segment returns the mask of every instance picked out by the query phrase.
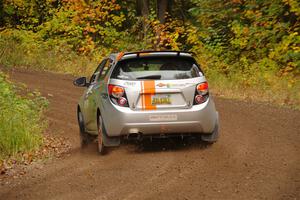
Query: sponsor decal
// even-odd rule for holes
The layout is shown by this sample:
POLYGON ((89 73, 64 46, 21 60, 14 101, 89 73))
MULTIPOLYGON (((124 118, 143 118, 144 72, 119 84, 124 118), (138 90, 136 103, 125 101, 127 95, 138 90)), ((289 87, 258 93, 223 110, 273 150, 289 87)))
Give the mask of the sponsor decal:
POLYGON ((178 118, 176 114, 167 114, 169 115, 162 114, 159 114, 155 115, 150 115, 149 117, 149 121, 177 121, 178 118))
POLYGON ((190 85, 190 83, 163 83, 161 82, 155 85, 158 87, 165 87, 169 88, 174 87, 184 87, 190 85))
POLYGON ((136 84, 136 82, 125 82, 124 85, 129 86, 130 86, 134 87, 136 84))
POLYGON ((162 87, 163 87, 168 85, 163 83, 159 83, 155 86, 162 87))

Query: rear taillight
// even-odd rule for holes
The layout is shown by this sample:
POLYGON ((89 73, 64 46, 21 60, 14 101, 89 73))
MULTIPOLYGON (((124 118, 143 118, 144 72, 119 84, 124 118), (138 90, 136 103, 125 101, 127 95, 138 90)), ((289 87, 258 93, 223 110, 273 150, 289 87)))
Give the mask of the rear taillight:
POLYGON ((109 85, 109 94, 113 96, 113 97, 118 99, 119 98, 123 96, 125 91, 123 87, 113 85, 109 85))
POLYGON ((209 94, 208 93, 208 83, 207 82, 203 82, 203 83, 198 84, 196 88, 196 89, 198 93, 198 94, 203 95, 209 94))
POLYGON ((123 87, 115 85, 109 84, 108 87, 108 91, 110 98, 114 104, 124 107, 128 107, 128 103, 126 95, 125 90, 123 87))
POLYGON ((206 82, 205 82, 198 84, 196 87, 194 102, 194 105, 202 104, 202 103, 206 102, 209 96, 208 85, 208 83, 206 82))

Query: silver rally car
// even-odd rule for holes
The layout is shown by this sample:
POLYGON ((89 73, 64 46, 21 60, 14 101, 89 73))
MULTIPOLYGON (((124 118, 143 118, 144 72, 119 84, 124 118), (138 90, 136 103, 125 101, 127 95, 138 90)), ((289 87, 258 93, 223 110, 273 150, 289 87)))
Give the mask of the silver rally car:
POLYGON ((206 79, 202 71, 196 62, 191 53, 175 51, 144 51, 140 52, 135 52, 112 54, 101 62, 91 77, 89 81, 84 77, 80 77, 74 81, 74 85, 86 88, 78 103, 77 112, 81 142, 82 145, 89 143, 98 136, 98 149, 101 154, 104 152, 106 147, 120 145, 120 140, 122 137, 139 139, 144 138, 179 136, 179 137, 190 136, 200 136, 202 140, 212 143, 216 141, 218 137, 219 127, 219 118, 212 98, 209 93, 208 84, 206 79))

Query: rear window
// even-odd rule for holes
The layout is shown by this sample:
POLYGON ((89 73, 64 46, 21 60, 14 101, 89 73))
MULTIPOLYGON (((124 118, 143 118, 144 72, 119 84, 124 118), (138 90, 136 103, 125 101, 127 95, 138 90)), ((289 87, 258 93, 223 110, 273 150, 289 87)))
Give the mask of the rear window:
POLYGON ((141 58, 129 59, 118 62, 117 66, 115 67, 113 72, 111 78, 126 80, 145 80, 149 79, 160 80, 166 80, 187 79, 201 76, 203 75, 201 71, 193 58, 175 57, 147 57, 145 58, 141 58))

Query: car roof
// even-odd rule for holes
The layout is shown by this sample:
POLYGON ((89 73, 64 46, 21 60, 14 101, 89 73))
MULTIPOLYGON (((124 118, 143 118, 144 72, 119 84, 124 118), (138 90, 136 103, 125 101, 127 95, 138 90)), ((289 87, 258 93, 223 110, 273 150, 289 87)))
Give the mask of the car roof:
POLYGON ((195 53, 191 52, 183 51, 160 50, 162 51, 146 50, 148 51, 143 50, 143 51, 130 52, 126 52, 114 53, 110 54, 110 58, 114 60, 121 60, 131 58, 147 57, 160 56, 176 56, 193 57, 191 56, 195 53))

